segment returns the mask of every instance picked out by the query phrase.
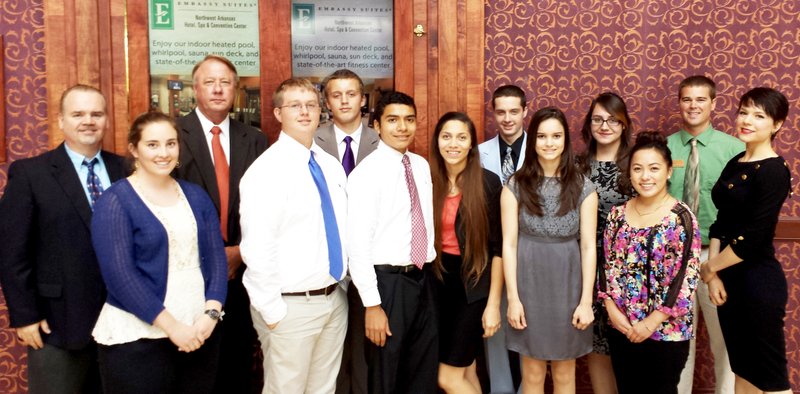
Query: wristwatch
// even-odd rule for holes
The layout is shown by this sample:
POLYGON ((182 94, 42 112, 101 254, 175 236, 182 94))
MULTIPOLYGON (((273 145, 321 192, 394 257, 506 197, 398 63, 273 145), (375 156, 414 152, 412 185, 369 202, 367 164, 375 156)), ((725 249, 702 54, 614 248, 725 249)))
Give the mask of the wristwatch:
POLYGON ((225 314, 225 312, 214 309, 209 309, 204 311, 204 314, 208 315, 212 320, 217 320, 222 321, 225 314))

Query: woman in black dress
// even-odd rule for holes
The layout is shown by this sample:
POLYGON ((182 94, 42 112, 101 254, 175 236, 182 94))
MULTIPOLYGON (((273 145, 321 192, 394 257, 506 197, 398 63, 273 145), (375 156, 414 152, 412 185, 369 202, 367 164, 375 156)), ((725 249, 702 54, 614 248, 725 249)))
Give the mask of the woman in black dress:
POLYGON ((438 289, 440 362, 438 378, 440 387, 449 393, 480 393, 481 389, 476 372, 475 358, 477 349, 483 344, 481 337, 491 337, 500 328, 500 300, 503 284, 502 263, 500 259, 502 245, 499 212, 499 197, 502 186, 498 176, 481 168, 475 126, 467 115, 457 112, 448 112, 438 121, 432 138, 430 164, 433 189, 436 258, 433 268, 441 281, 438 289))
POLYGON ((775 257, 773 241, 780 210, 791 189, 788 165, 773 149, 771 143, 787 117, 788 101, 782 94, 771 88, 759 87, 746 92, 740 100, 736 126, 737 137, 746 143, 746 150, 729 161, 712 191, 712 199, 719 211, 716 222, 710 227, 709 260, 702 265, 701 275, 709 287, 710 298, 718 307, 719 318, 732 369, 736 376, 735 387, 737 393, 777 392, 790 393, 784 335, 784 319, 788 297, 786 280, 781 265, 775 257))

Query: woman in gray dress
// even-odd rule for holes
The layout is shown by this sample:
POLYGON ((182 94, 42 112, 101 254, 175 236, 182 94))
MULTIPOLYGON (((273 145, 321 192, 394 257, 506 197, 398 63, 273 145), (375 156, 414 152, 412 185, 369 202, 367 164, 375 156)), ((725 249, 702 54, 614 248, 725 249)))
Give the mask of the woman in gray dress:
POLYGON ((501 195, 501 208, 503 239, 503 259, 508 301, 507 317, 511 327, 507 332, 507 347, 522 356, 523 392, 542 392, 547 368, 547 361, 551 361, 554 392, 575 392, 575 359, 592 351, 592 331, 587 329, 593 321, 592 302, 596 260, 595 230, 598 200, 593 183, 576 168, 570 141, 568 126, 564 114, 556 108, 548 107, 534 113, 528 130, 531 134, 526 147, 526 161, 504 188, 501 195))

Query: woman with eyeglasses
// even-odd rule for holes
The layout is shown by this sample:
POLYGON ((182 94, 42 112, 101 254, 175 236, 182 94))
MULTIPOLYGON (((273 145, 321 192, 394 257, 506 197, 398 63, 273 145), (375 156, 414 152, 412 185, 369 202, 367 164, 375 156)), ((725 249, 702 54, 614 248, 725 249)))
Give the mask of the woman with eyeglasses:
POLYGON ((772 142, 786 121, 789 105, 785 96, 772 88, 760 87, 748 91, 740 99, 735 126, 738 138, 747 144, 745 150, 727 163, 712 191, 712 199, 718 210, 717 220, 709 229, 709 260, 701 265, 702 278, 708 284, 711 301, 718 306, 719 321, 728 352, 731 368, 735 375, 735 389, 737 393, 779 392, 790 393, 785 343, 784 322, 788 297, 787 282, 780 262, 776 259, 773 243, 780 210, 791 189, 791 175, 786 161, 774 151, 772 142))
MULTIPOLYGON (((627 166, 629 159, 630 140, 632 134, 630 117, 623 99, 615 93, 605 92, 593 99, 584 120, 580 135, 587 147, 585 152, 578 159, 579 166, 595 185, 598 196, 597 227, 597 263, 598 279, 602 277, 604 258, 602 248, 603 232, 606 225, 606 219, 612 207, 623 203, 631 197, 632 189, 628 178, 620 175, 627 166)), ((588 367, 594 394, 612 394, 618 392, 611 363, 607 336, 608 318, 601 301, 595 301, 593 308, 595 319, 593 326, 593 350, 588 356, 588 367)))
POLYGON ((596 221, 597 197, 593 183, 578 170, 571 145, 566 117, 557 108, 547 107, 535 112, 530 123, 524 164, 511 178, 501 194, 501 207, 503 242, 503 260, 508 302, 507 318, 512 328, 506 331, 507 347, 521 355, 523 392, 543 392, 548 360, 551 365, 554 392, 575 392, 575 359, 589 353, 592 348, 592 332, 587 329, 593 321, 592 299, 596 270, 596 221))

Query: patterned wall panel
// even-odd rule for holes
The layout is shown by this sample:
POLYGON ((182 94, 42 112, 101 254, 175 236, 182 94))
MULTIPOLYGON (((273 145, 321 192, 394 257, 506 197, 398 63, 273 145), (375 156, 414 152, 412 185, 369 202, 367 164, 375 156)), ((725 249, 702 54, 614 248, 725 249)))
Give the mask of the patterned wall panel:
MULTIPOLYGON (((8 166, 11 161, 21 158, 34 156, 47 150, 47 111, 45 83, 44 32, 44 13, 43 0, 2 0, 0 4, 0 35, 4 35, 5 49, 3 54, 5 61, 5 93, 6 121, 6 142, 8 162, 0 164, 0 194, 5 188, 8 166)), ((4 299, 0 295, 0 393, 18 393, 27 391, 26 373, 24 366, 26 362, 25 349, 17 343, 13 331, 8 328, 8 316, 4 299)))
MULTIPOLYGON (((634 130, 657 129, 669 134, 679 129, 677 86, 682 79, 692 74, 705 74, 716 81, 718 88, 716 109, 713 120, 714 127, 728 132, 732 131, 738 97, 753 86, 773 86, 787 96, 791 104, 789 118, 775 142, 778 152, 786 158, 795 177, 795 197, 784 206, 783 215, 800 217, 800 199, 797 186, 800 172, 800 47, 800 3, 796 1, 768 0, 757 1, 705 0, 634 0, 612 1, 590 0, 486 0, 485 4, 486 138, 497 134, 489 106, 492 90, 504 84, 517 84, 527 91, 529 114, 542 106, 553 105, 566 112, 575 142, 584 116, 593 97, 604 91, 615 91, 624 97, 634 121, 634 130)), ((778 253, 790 282, 790 298, 787 317, 787 340, 793 388, 800 391, 800 269, 800 245, 787 243, 778 245, 778 253)), ((713 387, 713 372, 710 355, 704 350, 698 360, 696 388, 703 391, 713 387)), ((584 391, 589 380, 582 377, 579 381, 584 391)), ((701 347, 707 341, 701 332, 701 347)), ((583 149, 579 141, 575 148, 583 149)))

